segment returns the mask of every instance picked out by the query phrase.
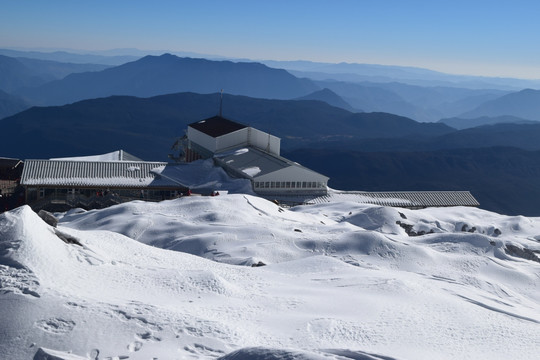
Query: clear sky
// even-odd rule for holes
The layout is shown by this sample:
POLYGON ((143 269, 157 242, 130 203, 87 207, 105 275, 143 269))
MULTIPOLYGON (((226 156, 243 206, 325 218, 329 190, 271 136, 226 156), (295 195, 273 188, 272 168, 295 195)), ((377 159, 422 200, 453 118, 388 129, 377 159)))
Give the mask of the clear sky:
POLYGON ((540 0, 265 0, 176 0, 147 1, 131 0, 34 0, 0 0, 0 47, 100 50, 119 48, 134 48, 145 50, 185 51, 239 58, 279 60, 307 60, 325 62, 346 62, 414 66, 458 74, 540 78, 540 0))

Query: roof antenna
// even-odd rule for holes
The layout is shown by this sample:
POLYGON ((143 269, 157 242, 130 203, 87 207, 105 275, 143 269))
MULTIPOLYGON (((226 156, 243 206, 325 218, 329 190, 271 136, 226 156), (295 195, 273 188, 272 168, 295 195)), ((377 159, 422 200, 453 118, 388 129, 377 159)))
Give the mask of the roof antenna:
POLYGON ((219 116, 222 117, 222 107, 223 93, 223 89, 221 89, 220 100, 219 116))

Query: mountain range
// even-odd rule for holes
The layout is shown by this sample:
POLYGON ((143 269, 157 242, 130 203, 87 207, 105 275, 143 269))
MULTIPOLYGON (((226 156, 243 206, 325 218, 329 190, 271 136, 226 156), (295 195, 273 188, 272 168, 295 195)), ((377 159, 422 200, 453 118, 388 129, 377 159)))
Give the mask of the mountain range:
POLYGON ((98 72, 91 72, 72 74, 62 79, 45 84, 38 87, 25 89, 20 94, 35 104, 50 105, 61 105, 81 100, 116 95, 127 95, 145 97, 179 92, 214 93, 224 89, 228 94, 246 95, 263 98, 289 99, 306 95, 320 89, 309 80, 296 78, 285 70, 269 68, 259 63, 235 63, 228 61, 212 61, 204 59, 181 58, 168 54, 159 56, 147 56, 138 60, 98 72))
POLYGON ((0 57, 0 66, 5 66, 7 70, 0 73, 4 91, 22 98, 31 105, 61 105, 85 99, 115 95, 126 95, 146 97, 179 92, 214 93, 223 89, 225 93, 275 99, 291 99, 298 98, 322 100, 350 111, 385 112, 407 117, 420 121, 432 122, 445 118, 474 118, 484 116, 514 116, 529 120, 536 120, 538 111, 536 90, 517 92, 499 88, 474 89, 456 86, 423 86, 400 82, 411 76, 434 76, 439 73, 410 68, 376 67, 363 66, 366 70, 371 68, 375 73, 387 71, 395 76, 394 80, 385 82, 346 80, 336 80, 337 68, 349 68, 353 65, 337 64, 333 73, 329 73, 326 80, 299 78, 284 70, 252 62, 219 61, 196 58, 182 58, 168 54, 158 56, 147 56, 118 66, 83 64, 70 64, 26 58, 0 57))
MULTIPOLYGON (((423 188, 468 190, 481 193, 488 189, 497 189, 479 197, 486 208, 504 213, 539 214, 533 205, 540 197, 536 192, 534 176, 505 176, 505 171, 521 174, 535 174, 539 147, 540 125, 537 118, 540 90, 512 91, 509 86, 480 89, 473 87, 458 87, 459 82, 449 83, 449 77, 439 77, 445 86, 422 86, 409 79, 436 81, 438 74, 420 69, 338 65, 328 67, 325 80, 299 78, 286 71, 258 63, 186 58, 166 54, 159 56, 147 56, 116 66, 104 64, 68 64, 41 59, 0 56, 0 84, 7 89, 0 93, 1 155, 24 159, 89 155, 123 149, 147 160, 165 160, 176 138, 181 136, 189 123, 215 115, 220 107, 220 89, 224 90, 222 107, 225 116, 281 137, 283 151, 294 160, 317 164, 314 168, 332 178, 330 185, 347 189, 371 189, 398 190, 423 188), (343 68, 358 72, 372 70, 372 75, 394 74, 392 81, 384 82, 347 80, 343 68), (359 165, 377 161, 383 168, 367 170, 355 165, 354 171, 344 172, 334 166, 341 157, 352 157, 359 165), (363 171, 380 171, 376 187, 359 180, 363 171), (497 177, 488 177, 489 171, 480 160, 487 149, 494 149, 488 162, 501 171, 491 170, 497 177), (319 161, 329 154, 336 155, 336 161, 319 161), (470 174, 454 170, 455 164, 461 164, 470 174), (498 179, 506 179, 507 188, 501 187, 498 179), (421 165, 395 166, 410 161, 421 165), (421 171, 433 167, 439 168, 439 172, 421 171), (397 178, 408 179, 399 184, 393 181, 397 178), (511 165, 511 155, 520 159, 511 165), (48 106, 27 108, 38 103, 48 106), (438 123, 417 120, 441 120, 438 123)), ((310 63, 301 63, 313 70, 320 65, 310 63)))
POLYGON ((447 118, 439 120, 439 122, 447 124, 447 125, 457 129, 461 129, 472 128, 485 125, 504 124, 504 123, 511 124, 511 123, 518 124, 534 124, 538 121, 530 120, 526 120, 515 116, 507 115, 503 115, 501 116, 490 117, 488 116, 483 116, 476 118, 471 119, 469 118, 447 118))

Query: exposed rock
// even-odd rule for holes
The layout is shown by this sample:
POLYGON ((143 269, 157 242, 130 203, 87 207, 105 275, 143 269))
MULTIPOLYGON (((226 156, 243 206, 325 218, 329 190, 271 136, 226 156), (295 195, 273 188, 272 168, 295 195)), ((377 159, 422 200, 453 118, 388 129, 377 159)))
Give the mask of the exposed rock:
POLYGON ((79 241, 79 240, 68 234, 66 234, 57 230, 55 230, 55 234, 63 241, 66 243, 70 244, 74 244, 78 245, 82 247, 82 245, 79 241))
POLYGON ((259 263, 255 263, 250 266, 252 267, 257 267, 266 266, 266 264, 261 261, 257 262, 259 263))
POLYGON ((38 212, 38 216, 44 221, 51 226, 55 227, 56 228, 58 223, 58 219, 51 213, 47 211, 43 210, 41 210, 38 212))
POLYGON ((511 244, 507 244, 505 248, 505 252, 509 255, 518 257, 533 261, 538 262, 540 263, 540 258, 535 253, 535 252, 529 249, 525 248, 521 248, 511 244))
POLYGON ((426 232, 422 230, 417 232, 413 230, 414 225, 404 223, 398 220, 396 223, 397 224, 403 228, 407 234, 407 235, 412 237, 415 236, 420 236, 428 234, 434 233, 432 229, 428 232, 426 232))

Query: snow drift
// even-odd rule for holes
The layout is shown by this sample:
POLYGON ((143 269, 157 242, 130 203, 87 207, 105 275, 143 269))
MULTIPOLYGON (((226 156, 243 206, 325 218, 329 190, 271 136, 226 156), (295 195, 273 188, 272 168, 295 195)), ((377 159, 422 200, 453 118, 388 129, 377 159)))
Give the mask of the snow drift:
POLYGON ((253 359, 479 359, 528 359, 536 357, 540 343, 540 218, 506 217, 474 208, 408 210, 347 203, 322 204, 285 209, 257 197, 239 194, 214 197, 189 197, 157 203, 136 201, 101 210, 74 210, 61 215, 57 229, 45 224, 27 205, 0 215, 0 314, 2 321, 0 352, 7 359, 169 359, 194 358, 253 359))

